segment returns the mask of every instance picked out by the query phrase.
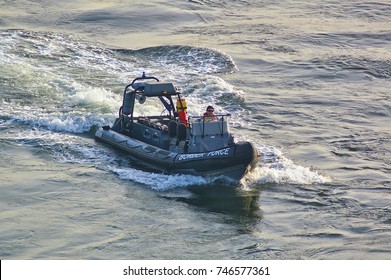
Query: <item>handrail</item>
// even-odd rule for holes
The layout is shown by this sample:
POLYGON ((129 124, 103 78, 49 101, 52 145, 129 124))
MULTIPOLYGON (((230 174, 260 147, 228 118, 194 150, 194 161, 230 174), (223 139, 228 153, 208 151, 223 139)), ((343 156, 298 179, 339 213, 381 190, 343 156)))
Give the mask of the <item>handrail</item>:
MULTIPOLYGON (((135 78, 131 83, 126 86, 124 91, 126 92, 129 87, 132 86, 133 86, 134 83, 139 80, 149 80, 147 79, 152 80, 150 79, 155 80, 158 82, 160 82, 160 81, 158 78, 151 76, 152 77, 148 77, 144 74, 146 73, 144 71, 141 77, 139 77, 135 78)), ((139 89, 137 88, 135 91, 136 91, 139 89)))
POLYGON ((155 80, 158 82, 159 82, 159 79, 155 77, 151 76, 152 77, 147 77, 145 74, 145 72, 142 73, 144 74, 140 77, 135 78, 132 82, 131 84, 132 86, 134 82, 138 80, 154 79, 155 80))
MULTIPOLYGON (((231 114, 229 113, 225 114, 216 114, 212 116, 221 117, 231 117, 231 114)), ((189 122, 191 118, 200 119, 202 119, 206 117, 202 115, 198 116, 191 116, 187 117, 189 118, 189 122)))

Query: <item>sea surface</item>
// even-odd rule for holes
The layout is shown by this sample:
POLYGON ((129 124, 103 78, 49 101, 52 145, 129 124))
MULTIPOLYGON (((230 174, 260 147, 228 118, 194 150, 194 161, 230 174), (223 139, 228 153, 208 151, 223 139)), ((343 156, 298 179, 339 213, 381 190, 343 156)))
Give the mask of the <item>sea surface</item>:
MULTIPOLYGON (((165 1, 107 0, 64 1, 54 0, 0 0, 0 259, 295 259, 391 259, 391 4, 389 0, 376 1, 214 0, 165 1), (120 107, 123 87, 143 72, 165 81, 172 81, 182 90, 187 101, 189 115, 199 115, 211 103, 219 113, 232 113, 231 126, 237 140, 252 141, 261 155, 258 167, 238 184, 227 183, 224 179, 153 173, 142 170, 122 153, 94 140, 94 131, 100 126, 113 123, 120 107)), ((139 114, 161 112, 152 105, 139 114)))

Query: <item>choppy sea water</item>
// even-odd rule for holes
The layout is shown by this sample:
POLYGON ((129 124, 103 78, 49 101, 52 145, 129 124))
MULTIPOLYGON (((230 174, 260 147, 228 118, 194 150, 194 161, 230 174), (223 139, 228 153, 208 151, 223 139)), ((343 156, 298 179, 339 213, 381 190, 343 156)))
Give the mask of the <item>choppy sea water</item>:
MULTIPOLYGON (((357 1, 280 1, 219 1, 215 0, 163 1, 46 1, 21 1, 0 1, 0 256, 4 259, 390 259, 391 254, 391 125, 391 63, 390 2, 386 1, 369 2, 357 1), (141 170, 123 154, 93 140, 93 132, 98 126, 113 123, 120 105, 123 86, 144 71, 163 80, 172 81, 184 91, 190 114, 197 115, 209 104, 214 104, 217 111, 232 113, 232 129, 237 139, 253 141, 261 155, 260 164, 242 183, 234 186, 218 178, 210 179, 194 176, 156 174, 141 170)), ((159 110, 151 106, 141 115, 159 110)))

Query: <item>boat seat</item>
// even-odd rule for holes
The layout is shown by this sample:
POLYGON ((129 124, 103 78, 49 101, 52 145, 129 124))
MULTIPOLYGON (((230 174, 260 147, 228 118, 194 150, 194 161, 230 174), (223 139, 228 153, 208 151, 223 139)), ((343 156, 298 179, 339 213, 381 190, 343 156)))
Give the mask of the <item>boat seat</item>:
POLYGON ((179 141, 186 140, 187 136, 187 129, 186 125, 185 125, 181 123, 182 124, 178 124, 177 129, 177 136, 179 141))
POLYGON ((168 133, 170 137, 176 137, 177 135, 177 129, 178 123, 176 121, 170 120, 168 124, 168 133))

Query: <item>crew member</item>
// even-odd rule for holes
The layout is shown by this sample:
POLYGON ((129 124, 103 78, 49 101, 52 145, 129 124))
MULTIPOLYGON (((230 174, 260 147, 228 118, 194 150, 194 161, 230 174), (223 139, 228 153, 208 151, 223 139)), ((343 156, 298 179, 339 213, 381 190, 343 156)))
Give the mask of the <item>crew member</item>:
POLYGON ((214 110, 213 106, 209 105, 207 108, 205 113, 204 114, 204 120, 207 122, 215 121, 217 120, 217 116, 214 114, 214 110))

